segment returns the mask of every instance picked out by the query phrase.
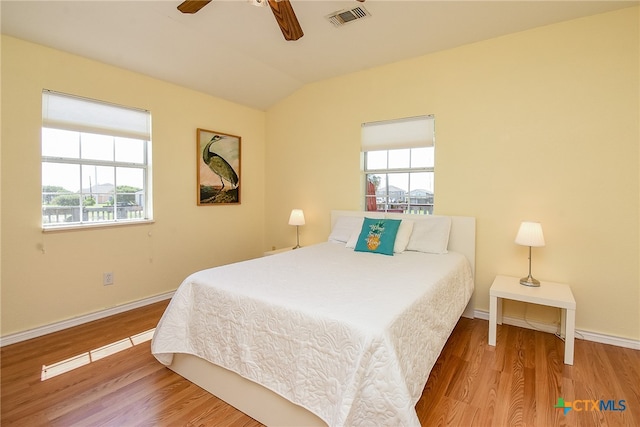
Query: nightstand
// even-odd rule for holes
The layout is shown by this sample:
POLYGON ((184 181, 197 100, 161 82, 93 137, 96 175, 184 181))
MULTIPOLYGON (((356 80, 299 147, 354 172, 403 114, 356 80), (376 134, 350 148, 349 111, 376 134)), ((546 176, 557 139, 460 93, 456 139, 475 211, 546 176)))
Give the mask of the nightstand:
POLYGON ((490 289, 489 345, 496 346, 496 334, 497 324, 502 324, 502 299, 506 299, 555 307, 562 308, 561 329, 565 335, 565 345, 564 364, 573 365, 574 354, 575 320, 576 303, 570 288, 567 284, 540 281, 540 287, 531 287, 520 285, 520 278, 498 275, 495 279, 490 289))
POLYGON ((263 256, 268 256, 277 254, 289 251, 294 249, 291 247, 286 247, 288 248, 276 249, 269 251, 264 252, 263 256))

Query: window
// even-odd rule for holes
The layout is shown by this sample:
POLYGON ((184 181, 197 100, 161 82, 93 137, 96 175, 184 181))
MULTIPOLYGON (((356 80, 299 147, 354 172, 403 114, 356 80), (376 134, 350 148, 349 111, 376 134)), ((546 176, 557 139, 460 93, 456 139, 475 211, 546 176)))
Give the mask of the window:
POLYGON ((150 220, 152 216, 151 193, 151 161, 150 112, 44 90, 43 95, 42 159, 42 223, 44 229, 102 224, 127 223, 150 220))
POLYGON ((434 116, 421 116, 404 119, 362 124, 362 147, 364 171, 364 203, 366 211, 376 211, 421 214, 432 214, 434 203, 434 116))

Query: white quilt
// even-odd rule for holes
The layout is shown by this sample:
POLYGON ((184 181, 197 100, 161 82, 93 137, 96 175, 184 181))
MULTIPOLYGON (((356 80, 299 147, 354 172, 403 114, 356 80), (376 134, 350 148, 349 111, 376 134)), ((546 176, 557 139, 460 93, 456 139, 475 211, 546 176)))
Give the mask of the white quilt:
POLYGON ((356 252, 340 244, 327 242, 276 255, 200 271, 186 278, 177 291, 156 329, 151 351, 162 364, 170 365, 174 353, 193 354, 237 373, 268 388, 316 414, 330 426, 420 426, 414 407, 420 397, 432 368, 474 290, 471 268, 464 256, 454 252, 438 255, 407 251, 393 256, 356 252))

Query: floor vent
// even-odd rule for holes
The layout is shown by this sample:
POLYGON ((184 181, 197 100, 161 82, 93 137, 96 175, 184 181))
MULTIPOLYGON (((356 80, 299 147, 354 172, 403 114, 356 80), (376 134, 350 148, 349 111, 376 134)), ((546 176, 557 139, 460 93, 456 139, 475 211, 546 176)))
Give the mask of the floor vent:
POLYGON ((330 22, 336 27, 339 27, 365 17, 372 16, 363 6, 357 6, 355 7, 334 12, 326 16, 326 19, 330 22))

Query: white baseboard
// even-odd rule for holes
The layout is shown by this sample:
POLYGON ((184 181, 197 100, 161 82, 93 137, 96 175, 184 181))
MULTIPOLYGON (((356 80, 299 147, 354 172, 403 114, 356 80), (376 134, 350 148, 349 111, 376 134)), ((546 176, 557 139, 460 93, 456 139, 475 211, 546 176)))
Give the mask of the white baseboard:
MULTIPOLYGON (((621 347, 640 350, 640 341, 592 332, 580 330, 576 329, 576 339, 582 339, 589 341, 621 347)), ((503 323, 509 325, 551 333, 559 332, 557 324, 542 323, 533 321, 526 321, 523 319, 503 316, 503 323)), ((475 317, 480 319, 489 320, 489 311, 475 310, 474 313, 475 317)))
POLYGON ((36 328, 21 332, 7 335, 0 338, 0 347, 24 341, 83 324, 117 314, 158 302, 172 298, 175 291, 124 304, 114 307, 85 315, 36 328))

